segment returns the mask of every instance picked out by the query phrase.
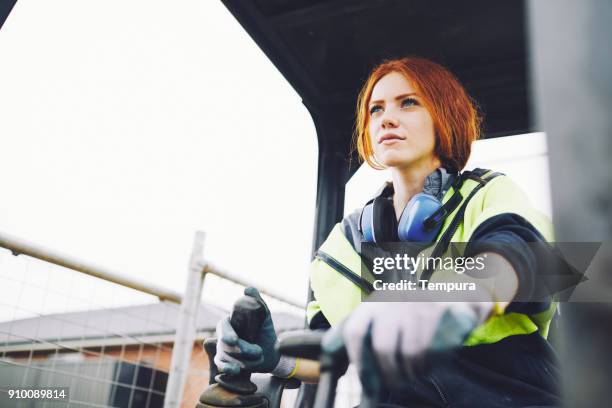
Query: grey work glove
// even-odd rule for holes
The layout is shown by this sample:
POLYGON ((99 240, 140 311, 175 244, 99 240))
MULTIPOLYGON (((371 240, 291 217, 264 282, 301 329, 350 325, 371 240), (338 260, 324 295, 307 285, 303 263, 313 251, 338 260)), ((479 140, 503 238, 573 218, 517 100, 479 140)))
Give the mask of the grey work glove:
POLYGON ((245 289, 244 294, 252 297, 264 307, 266 315, 253 344, 238 337, 230 322, 230 316, 221 319, 216 327, 217 345, 217 350, 214 361, 220 373, 237 374, 243 369, 253 372, 269 373, 281 377, 286 377, 290 375, 295 367, 295 359, 283 356, 274 348, 277 337, 270 312, 266 304, 261 297, 257 289, 250 287, 245 289))
POLYGON ((338 328, 329 332, 327 341, 331 342, 333 337, 342 336, 351 363, 355 364, 364 389, 370 395, 380 389, 380 377, 390 388, 400 388, 414 372, 414 364, 428 351, 442 350, 460 346, 472 330, 486 320, 495 305, 491 302, 362 302, 338 328))

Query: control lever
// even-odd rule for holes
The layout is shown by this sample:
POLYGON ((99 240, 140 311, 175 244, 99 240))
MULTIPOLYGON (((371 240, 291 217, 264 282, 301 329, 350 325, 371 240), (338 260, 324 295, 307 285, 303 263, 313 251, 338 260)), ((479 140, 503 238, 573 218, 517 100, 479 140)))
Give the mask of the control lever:
MULTIPOLYGON (((230 319, 230 323, 234 329, 238 337, 250 343, 254 343, 264 321, 266 314, 264 307, 252 297, 245 295, 236 301, 233 308, 230 319)), ((241 369, 240 374, 220 374, 215 377, 216 382, 227 390, 240 394, 251 394, 256 392, 257 388, 255 384, 250 381, 251 372, 241 369)))
MULTIPOLYGON (((216 375, 216 369, 212 360, 216 351, 216 343, 208 340, 205 344, 205 349, 209 357, 211 366, 211 375, 215 375, 211 384, 201 395, 196 408, 264 408, 268 407, 268 401, 261 395, 255 394, 257 387, 251 380, 251 372, 242 369, 238 375, 222 374, 216 375)), ((253 344, 266 317, 265 308, 252 297, 246 295, 236 300, 230 318, 230 322, 238 337, 253 344)))

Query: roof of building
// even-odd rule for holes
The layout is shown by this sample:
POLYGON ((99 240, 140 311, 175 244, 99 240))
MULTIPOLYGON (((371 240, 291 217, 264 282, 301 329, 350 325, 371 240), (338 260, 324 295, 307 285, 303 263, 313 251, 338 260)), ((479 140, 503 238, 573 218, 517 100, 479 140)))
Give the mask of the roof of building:
MULTIPOLYGON (((124 307, 45 315, 37 317, 5 322, 0 323, 0 352, 13 352, 33 350, 43 350, 63 348, 70 349, 86 347, 115 346, 148 343, 173 342, 180 309, 179 305, 169 302, 124 307)), ((202 339, 212 334, 219 319, 229 312, 211 305, 201 304, 197 316, 197 338, 202 339)), ((273 313, 273 319, 278 332, 304 328, 304 319, 290 313, 273 313)))

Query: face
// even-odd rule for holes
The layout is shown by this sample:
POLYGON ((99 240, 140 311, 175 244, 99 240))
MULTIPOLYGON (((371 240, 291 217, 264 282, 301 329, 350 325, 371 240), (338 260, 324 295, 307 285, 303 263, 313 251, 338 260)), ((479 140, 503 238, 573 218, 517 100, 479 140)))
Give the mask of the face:
POLYGON ((434 153, 435 143, 435 134, 433 121, 428 111, 423 104, 423 98, 419 96, 405 77, 397 72, 392 72, 381 78, 374 86, 368 107, 370 117, 368 129, 375 156, 378 162, 386 167, 397 168, 408 168, 416 166, 439 166, 439 162, 434 153))

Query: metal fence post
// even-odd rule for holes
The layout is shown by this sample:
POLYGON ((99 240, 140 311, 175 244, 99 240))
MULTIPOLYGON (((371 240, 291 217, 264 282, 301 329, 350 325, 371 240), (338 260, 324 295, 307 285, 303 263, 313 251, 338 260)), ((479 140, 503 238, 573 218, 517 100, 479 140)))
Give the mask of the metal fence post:
POLYGON ((196 332, 196 322, 197 312, 199 308, 203 281, 203 270, 204 266, 203 257, 204 232, 198 231, 195 236, 189 267, 187 283, 184 296, 180 306, 180 311, 172 354, 170 371, 165 396, 164 408, 179 408, 181 403, 196 332))

